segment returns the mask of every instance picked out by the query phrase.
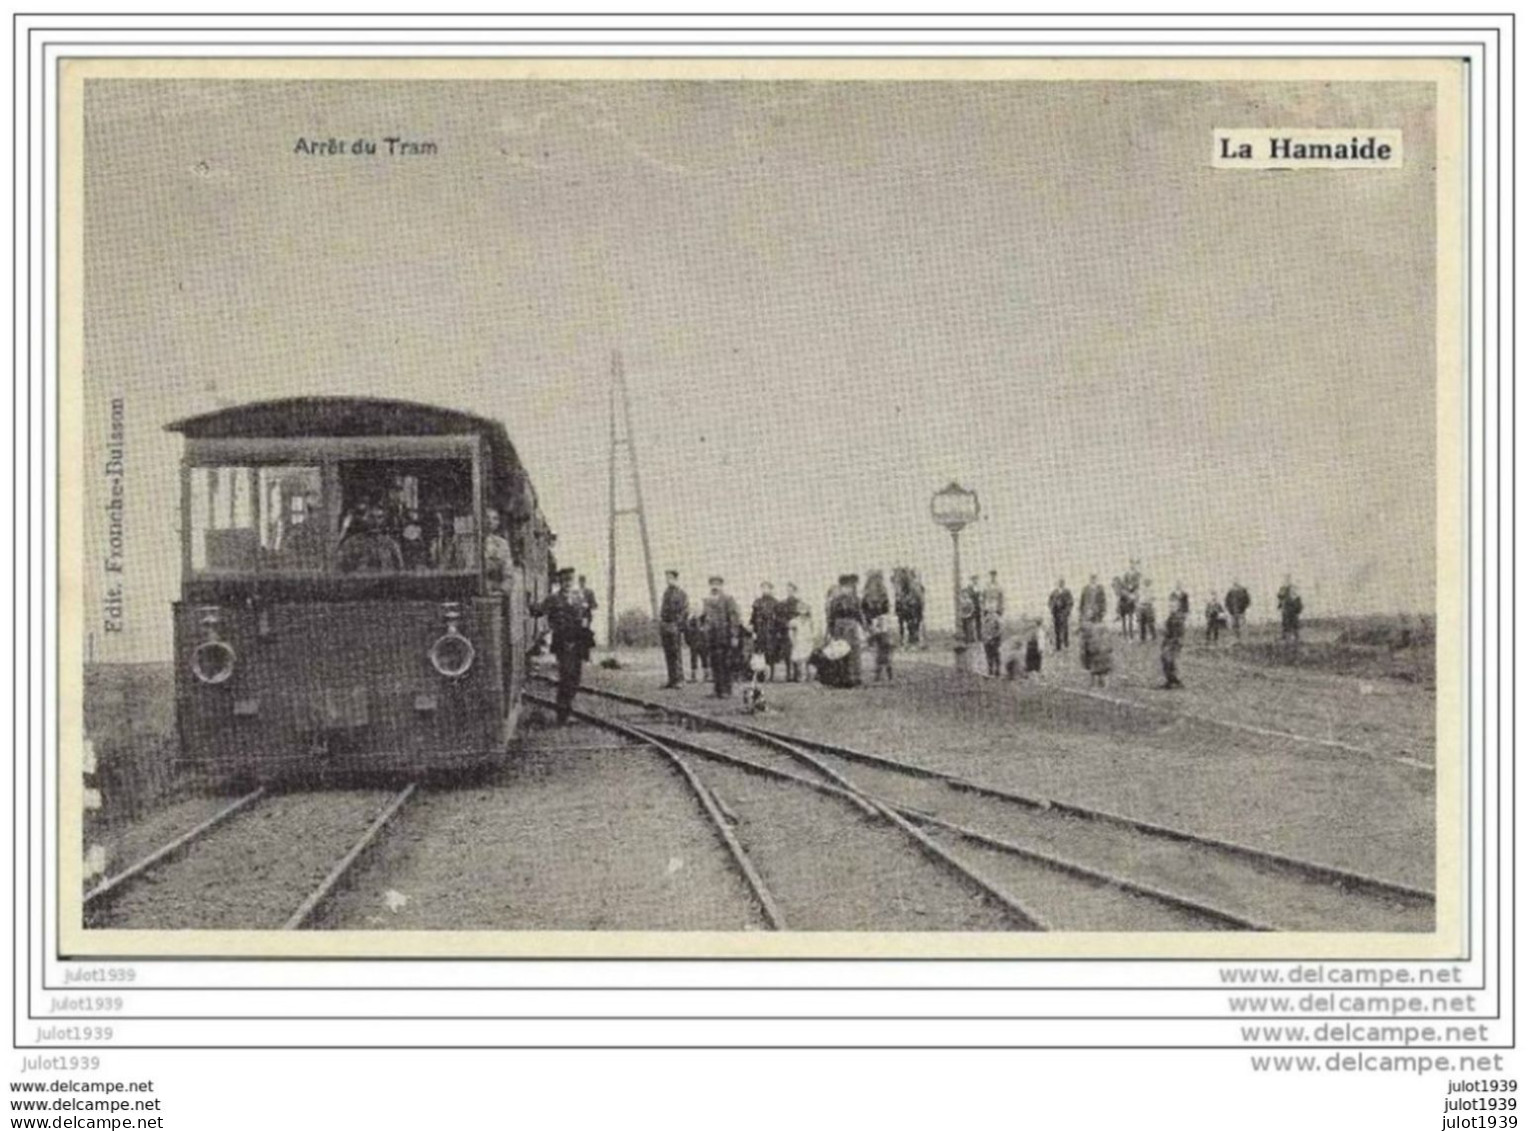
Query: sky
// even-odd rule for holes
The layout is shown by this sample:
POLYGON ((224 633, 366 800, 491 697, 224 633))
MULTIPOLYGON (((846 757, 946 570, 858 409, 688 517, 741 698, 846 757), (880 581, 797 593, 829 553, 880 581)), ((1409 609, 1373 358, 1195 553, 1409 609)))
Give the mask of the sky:
MULTIPOLYGON (((1181 582, 1196 604, 1240 578, 1265 616, 1285 572, 1301 583, 1308 615, 1432 610, 1435 566, 1435 248, 1432 87, 1409 83, 96 81, 85 87, 85 266, 86 604, 100 608, 107 480, 100 474, 112 397, 123 399, 126 429, 126 633, 95 639, 97 660, 167 659, 178 576, 175 419, 230 403, 304 394, 404 397, 502 419, 534 480, 564 561, 590 574, 605 601, 609 377, 616 350, 627 374, 655 572, 676 567, 693 595, 714 571, 745 599, 766 579, 818 596, 838 573, 911 564, 928 580, 933 624, 950 622, 951 537, 929 518, 929 496, 954 479, 979 493, 984 518, 961 535, 964 572, 998 570, 1012 610, 1039 611, 1055 579, 1112 578, 1137 557, 1161 593, 1181 582), (1238 172, 1209 167, 1214 127, 1339 125, 1402 129, 1406 160, 1401 170, 1238 172), (297 141, 391 137, 435 142, 434 156, 316 156, 294 152, 297 141)), ((637 528, 621 520, 617 606, 647 604, 637 528)))

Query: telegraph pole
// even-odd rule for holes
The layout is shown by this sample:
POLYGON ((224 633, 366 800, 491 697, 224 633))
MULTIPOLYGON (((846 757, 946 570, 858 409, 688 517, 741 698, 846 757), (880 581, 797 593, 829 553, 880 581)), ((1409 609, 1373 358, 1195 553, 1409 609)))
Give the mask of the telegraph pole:
POLYGON ((614 648, 616 616, 617 523, 620 517, 634 514, 637 518, 645 568, 651 615, 656 624, 658 617, 658 599, 632 425, 631 403, 620 353, 615 351, 612 355, 611 381, 609 393, 609 435, 608 494, 609 523, 608 527, 607 624, 607 648, 614 648), (626 451, 635 503, 632 507, 622 508, 618 506, 617 479, 618 449, 626 451))

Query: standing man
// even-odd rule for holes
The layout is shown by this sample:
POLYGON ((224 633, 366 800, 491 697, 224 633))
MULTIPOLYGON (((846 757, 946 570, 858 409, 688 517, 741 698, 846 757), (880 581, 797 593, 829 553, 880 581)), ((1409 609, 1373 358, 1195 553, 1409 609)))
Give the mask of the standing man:
POLYGON ((1080 617, 1084 623, 1102 623, 1106 619, 1108 598, 1104 588, 1098 581, 1098 574, 1090 574, 1089 582, 1080 595, 1080 617))
POLYGON ((703 603, 703 611, 715 698, 727 698, 731 695, 733 672, 733 650, 741 633, 742 625, 740 611, 736 602, 724 589, 724 579, 717 574, 709 578, 710 593, 703 603))
POLYGON ((1161 661, 1164 677, 1163 689, 1177 689, 1183 686, 1178 677, 1177 664, 1186 632, 1187 608, 1186 601, 1172 601, 1171 610, 1164 624, 1162 636, 1161 661))
POLYGON ((665 574, 666 584, 660 607, 660 636, 667 672, 667 682, 663 685, 665 689, 678 688, 684 681, 682 650, 689 614, 688 596, 678 584, 679 575, 677 570, 666 570, 665 574))
POLYGON ((1129 568, 1116 582, 1117 607, 1126 637, 1131 640, 1135 638, 1136 617, 1142 580, 1139 559, 1130 559, 1129 568))
POLYGON ((1234 636, 1240 640, 1243 621, 1251 603, 1250 594, 1238 579, 1234 581, 1225 598, 1225 609, 1229 615, 1234 636))
POLYGON ((980 639, 981 599, 981 591, 978 574, 970 575, 969 585, 961 591, 960 611, 962 620, 961 631, 963 639, 968 643, 973 643, 980 639))
POLYGON ((584 623, 582 605, 574 588, 574 570, 568 567, 558 572, 559 589, 532 610, 533 615, 547 618, 551 632, 551 650, 557 661, 558 675, 556 702, 556 717, 559 725, 567 724, 581 677, 581 672, 586 652, 587 629, 584 623))
POLYGON ((1001 673, 1000 655, 1005 607, 1005 594, 998 582, 997 570, 991 570, 989 574, 989 582, 980 595, 981 637, 987 661, 988 675, 995 678, 1001 673))
POLYGON ((1282 638, 1286 641, 1292 641, 1297 644, 1299 640, 1300 618, 1303 608, 1303 602, 1292 580, 1292 575, 1286 574, 1284 582, 1277 594, 1277 603, 1281 613, 1282 638))
POLYGON ((981 595, 981 604, 983 613, 994 612, 1000 617, 1005 614, 1005 594, 998 581, 998 572, 992 569, 989 573, 989 582, 981 595))
POLYGON ((1212 645, 1218 643, 1220 633, 1225 623, 1224 609, 1219 600, 1212 595, 1205 608, 1206 632, 1206 641, 1212 645))
POLYGON ((1121 578, 1121 587, 1133 597, 1138 596, 1142 582, 1139 559, 1131 559, 1127 570, 1121 578))
POLYGON ((1053 624, 1053 633, 1056 652, 1069 647, 1069 620, 1073 605, 1073 593, 1067 588, 1064 578, 1060 578, 1049 598, 1049 607, 1053 624))
POLYGON ((987 664, 987 673, 989 677, 996 678, 1001 674, 1001 649, 1003 634, 1003 617, 991 607, 984 607, 981 616, 981 636, 987 664))

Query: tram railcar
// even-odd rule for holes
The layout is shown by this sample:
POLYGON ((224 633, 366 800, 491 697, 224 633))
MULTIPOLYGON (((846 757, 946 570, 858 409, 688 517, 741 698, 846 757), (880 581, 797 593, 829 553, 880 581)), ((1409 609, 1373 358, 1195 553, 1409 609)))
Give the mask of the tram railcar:
POLYGON ((501 424, 480 417, 417 403, 372 399, 307 397, 254 403, 184 419, 167 426, 184 437, 180 503, 182 590, 173 608, 177 722, 182 760, 258 781, 324 772, 422 772, 487 763, 511 749, 538 627, 529 610, 549 593, 553 541, 532 484, 501 424))

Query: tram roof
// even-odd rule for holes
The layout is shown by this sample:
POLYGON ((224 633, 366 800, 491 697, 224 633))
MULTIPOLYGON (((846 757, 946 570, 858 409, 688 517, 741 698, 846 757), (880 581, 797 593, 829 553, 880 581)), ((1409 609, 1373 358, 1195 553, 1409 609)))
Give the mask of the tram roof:
POLYGON ((516 452, 502 424, 493 420, 463 412, 415 402, 390 399, 342 397, 298 397, 248 403, 178 420, 165 427, 193 439, 394 436, 420 436, 476 434, 486 437, 496 465, 506 473, 522 471, 516 452))

